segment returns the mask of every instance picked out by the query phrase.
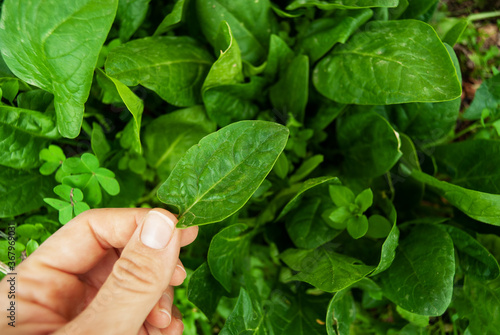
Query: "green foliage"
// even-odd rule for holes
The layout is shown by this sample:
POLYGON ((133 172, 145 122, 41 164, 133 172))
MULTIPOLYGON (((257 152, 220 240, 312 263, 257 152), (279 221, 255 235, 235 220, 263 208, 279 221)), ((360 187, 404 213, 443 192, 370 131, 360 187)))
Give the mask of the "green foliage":
POLYGON ((431 19, 438 4, 437 0, 304 0, 284 1, 210 0, 170 1, 128 0, 22 1, 5 0, 1 8, 0 31, 0 261, 8 263, 8 228, 16 226, 15 260, 19 264, 60 227, 89 208, 165 206, 178 215, 180 228, 201 225, 197 241, 182 250, 180 257, 188 271, 188 282, 176 290, 176 300, 184 314, 187 334, 432 334, 452 329, 455 334, 497 334, 499 327, 500 225, 500 127, 498 70, 484 80, 470 106, 460 98, 462 70, 452 46, 470 38, 471 17, 452 20, 445 30, 431 19))

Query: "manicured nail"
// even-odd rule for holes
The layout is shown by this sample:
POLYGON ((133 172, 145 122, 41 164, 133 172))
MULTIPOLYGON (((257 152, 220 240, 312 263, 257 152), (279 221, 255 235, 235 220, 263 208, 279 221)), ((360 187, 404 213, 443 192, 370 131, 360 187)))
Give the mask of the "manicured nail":
POLYGON ((170 312, 169 311, 172 307, 172 300, 170 296, 166 293, 163 293, 159 303, 160 309, 159 308, 160 311, 168 316, 168 320, 164 328, 168 327, 168 325, 170 325, 172 317, 170 312))
POLYGON ((160 212, 154 211, 150 211, 146 216, 141 235, 141 240, 143 244, 151 248, 156 249, 163 249, 167 245, 171 238, 175 225, 173 221, 168 217, 160 212))

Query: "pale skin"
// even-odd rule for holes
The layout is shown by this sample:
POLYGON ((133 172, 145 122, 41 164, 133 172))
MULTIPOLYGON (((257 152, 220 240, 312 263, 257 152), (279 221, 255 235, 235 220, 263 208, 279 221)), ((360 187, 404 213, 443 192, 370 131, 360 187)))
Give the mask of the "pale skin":
MULTIPOLYGON (((5 308, 11 303, 8 297, 9 286, 5 278, 0 283, 0 301, 2 320, 0 327, 0 334, 58 334, 123 334, 177 335, 183 332, 182 316, 176 306, 172 304, 175 286, 180 285, 187 276, 179 259, 180 248, 193 242, 198 232, 197 226, 181 230, 175 228, 167 245, 159 250, 142 244, 141 235, 144 219, 151 209, 139 208, 121 209, 97 209, 88 211, 76 217, 50 237, 31 255, 16 268, 16 328, 8 327, 5 308)), ((176 217, 165 209, 153 209, 176 223, 176 217)))

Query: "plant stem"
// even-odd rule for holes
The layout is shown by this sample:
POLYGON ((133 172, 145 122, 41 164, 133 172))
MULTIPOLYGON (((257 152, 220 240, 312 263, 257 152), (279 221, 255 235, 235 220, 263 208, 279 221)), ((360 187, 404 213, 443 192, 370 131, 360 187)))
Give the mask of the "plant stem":
POLYGON ((10 268, 4 263, 0 261, 0 273, 2 273, 6 275, 7 274, 10 272, 10 268))
POLYGON ((500 16, 500 11, 494 11, 492 12, 479 13, 473 14, 468 16, 468 20, 472 22, 473 21, 475 21, 487 19, 491 18, 498 17, 500 16))

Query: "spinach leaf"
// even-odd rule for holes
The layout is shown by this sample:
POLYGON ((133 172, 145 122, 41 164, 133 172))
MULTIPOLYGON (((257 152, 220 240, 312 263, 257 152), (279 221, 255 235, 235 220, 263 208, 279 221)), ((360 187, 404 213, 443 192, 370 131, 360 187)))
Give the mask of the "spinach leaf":
POLYGON ((500 74, 496 74, 495 76, 484 81, 476 92, 474 99, 471 105, 465 112, 463 116, 467 119, 472 120, 477 120, 481 119, 482 114, 485 109, 489 111, 494 116, 498 115, 498 111, 500 104, 500 74))
POLYGON ((127 42, 136 31, 145 19, 147 13, 150 0, 119 0, 117 14, 116 13, 117 19, 120 25, 119 33, 119 37, 122 42, 127 42))
POLYGON ((423 315, 436 316, 443 314, 446 310, 451 301, 453 289, 453 279, 455 272, 455 264, 453 244, 452 240, 447 233, 434 225, 426 224, 419 224, 413 227, 409 236, 402 240, 393 263, 388 269, 380 274, 379 281, 386 297, 398 305, 412 313, 423 315))
POLYGON ((391 104, 415 102, 436 102, 453 100, 461 96, 461 86, 449 54, 433 29, 423 22, 407 20, 409 21, 373 21, 367 24, 365 30, 354 35, 348 44, 336 46, 328 56, 318 63, 313 73, 313 83, 317 90, 325 96, 339 103, 358 104, 391 104), (427 71, 430 67, 434 71, 427 71))
POLYGON ((210 317, 214 314, 220 299, 224 293, 224 289, 211 274, 208 264, 205 262, 194 271, 189 281, 187 295, 190 301, 196 304, 196 306, 202 310, 204 314, 210 317))
POLYGON ((201 101, 200 88, 212 62, 212 57, 199 43, 188 37, 151 37, 136 39, 110 50, 105 66, 107 74, 128 86, 141 85, 156 92, 162 99, 176 106, 191 106, 201 101))
POLYGON ((356 306, 350 290, 347 288, 336 293, 330 302, 327 310, 326 327, 328 335, 350 335, 350 327, 356 317, 356 306))
POLYGON ((184 13, 186 9, 186 3, 190 0, 177 0, 171 12, 165 17, 156 30, 152 36, 157 36, 169 31, 182 21, 184 13))
POLYGON ((28 83, 37 86, 54 94, 54 101, 59 132, 65 137, 74 138, 79 134, 84 111, 84 104, 89 96, 93 72, 100 50, 111 27, 117 8, 118 0, 77 0, 65 3, 63 7, 59 0, 38 0, 26 2, 8 0, 3 3, 0 27, 0 47, 4 61, 14 74, 28 83), (41 17, 46 19, 40 21, 41 17))
POLYGON ((199 144, 192 147, 178 163, 167 180, 158 191, 158 196, 161 201, 177 208, 179 215, 179 221, 178 226, 183 227, 210 223, 220 221, 229 216, 241 208, 256 190, 270 171, 284 147, 288 136, 288 130, 284 127, 275 123, 260 121, 242 121, 230 125, 202 139, 199 144), (230 204, 222 200, 229 196, 233 197, 230 204))
POLYGON ((6 166, 21 169, 37 168, 40 164, 39 159, 39 153, 43 148, 47 147, 50 141, 60 137, 53 119, 45 114, 39 112, 7 106, 0 106, 0 139, 0 164, 6 166))
POLYGON ((292 10, 303 7, 308 7, 315 6, 322 10, 343 9, 369 8, 372 7, 395 7, 399 4, 397 0, 295 0, 287 6, 287 10, 292 10))

